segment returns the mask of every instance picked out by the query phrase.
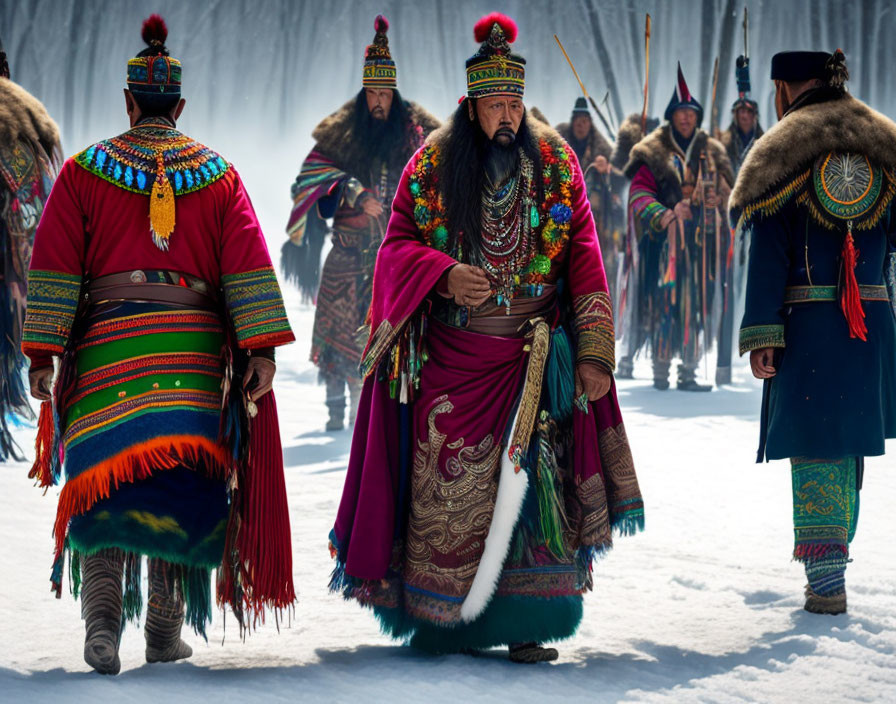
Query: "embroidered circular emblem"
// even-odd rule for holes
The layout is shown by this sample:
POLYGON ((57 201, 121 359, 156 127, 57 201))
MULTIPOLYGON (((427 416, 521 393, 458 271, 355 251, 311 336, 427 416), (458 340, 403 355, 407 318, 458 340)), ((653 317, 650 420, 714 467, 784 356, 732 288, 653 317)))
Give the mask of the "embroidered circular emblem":
POLYGON ((145 272, 141 270, 135 270, 130 274, 130 278, 131 282, 136 283, 146 283, 147 279, 145 272))
POLYGON ((814 193, 820 205, 826 213, 838 219, 849 220, 859 218, 873 208, 881 193, 883 180, 883 173, 874 167, 865 155, 845 153, 830 153, 818 161, 813 171, 814 193))

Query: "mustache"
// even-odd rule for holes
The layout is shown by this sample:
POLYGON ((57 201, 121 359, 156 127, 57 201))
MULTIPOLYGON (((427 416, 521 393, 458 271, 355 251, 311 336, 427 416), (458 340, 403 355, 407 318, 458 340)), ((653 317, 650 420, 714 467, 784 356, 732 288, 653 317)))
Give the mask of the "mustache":
POLYGON ((511 140, 515 140, 516 134, 511 128, 507 126, 503 126, 498 128, 494 135, 493 139, 496 139, 501 136, 505 136, 510 138, 511 140))

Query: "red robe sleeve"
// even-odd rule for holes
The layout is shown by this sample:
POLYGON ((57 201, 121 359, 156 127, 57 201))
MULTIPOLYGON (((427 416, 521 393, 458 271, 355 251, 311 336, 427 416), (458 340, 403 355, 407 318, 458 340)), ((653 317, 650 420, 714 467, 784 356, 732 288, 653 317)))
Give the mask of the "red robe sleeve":
POLYGON ((23 352, 30 358, 32 369, 50 366, 53 355, 61 355, 70 336, 77 308, 84 271, 85 231, 85 219, 77 189, 79 167, 69 159, 64 165, 52 189, 36 231, 28 279, 28 298, 22 345, 23 352))
POLYGON ((573 308, 573 325, 576 342, 577 362, 597 364, 610 373, 615 369, 615 339, 612 306, 597 233, 582 172, 574 153, 570 148, 569 153, 572 172, 571 198, 572 208, 568 265, 568 279, 573 308))
POLYGON ((261 228, 249 197, 236 171, 231 167, 232 176, 225 176, 228 189, 222 215, 222 233, 220 249, 221 280, 227 307, 233 323, 239 347, 253 349, 277 346, 292 342, 295 338, 289 325, 280 289, 261 228))

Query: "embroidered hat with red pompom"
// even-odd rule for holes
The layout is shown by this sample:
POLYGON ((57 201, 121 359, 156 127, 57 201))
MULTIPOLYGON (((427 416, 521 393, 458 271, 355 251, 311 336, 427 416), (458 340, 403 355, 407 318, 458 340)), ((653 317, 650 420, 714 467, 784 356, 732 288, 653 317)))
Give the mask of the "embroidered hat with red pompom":
POLYGON ((366 48, 362 82, 364 88, 397 89, 397 69, 390 53, 387 32, 389 28, 389 21, 382 15, 378 15, 375 19, 374 28, 376 33, 372 44, 366 48))
POLYGON ((141 38, 147 44, 147 48, 138 53, 136 57, 129 60, 127 68, 127 86, 132 93, 146 95, 180 96, 182 68, 179 60, 170 56, 165 44, 168 34, 168 29, 164 20, 159 14, 153 14, 142 23, 141 38))
POLYGON ((517 24, 509 17, 500 13, 492 13, 481 18, 474 27, 474 39, 482 44, 477 53, 466 61, 467 83, 467 98, 476 98, 497 95, 523 96, 525 83, 525 59, 521 56, 511 53, 510 45, 516 40, 518 32, 517 24))

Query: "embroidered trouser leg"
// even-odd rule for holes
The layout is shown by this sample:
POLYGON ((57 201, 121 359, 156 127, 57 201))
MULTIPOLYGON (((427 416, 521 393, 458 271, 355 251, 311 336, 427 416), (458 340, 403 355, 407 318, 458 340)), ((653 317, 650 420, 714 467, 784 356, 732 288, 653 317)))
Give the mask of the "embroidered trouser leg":
POLYGON ((86 631, 84 655, 85 661, 101 674, 117 674, 120 669, 118 650, 122 627, 123 593, 122 586, 124 555, 120 549, 103 549, 94 554, 82 556, 81 565, 82 584, 81 589, 81 609, 86 631))
POLYGON ((175 566, 159 558, 151 558, 148 565, 149 594, 145 626, 146 658, 148 662, 167 662, 187 657, 192 654, 191 648, 180 639, 181 628, 184 622, 185 604, 178 580, 177 570, 175 566))
POLYGON ((841 593, 845 590, 845 571, 849 556, 849 545, 854 536, 857 525, 859 504, 858 475, 858 458, 823 459, 791 458, 794 513, 794 558, 804 563, 810 588, 818 595, 829 596, 841 593))

